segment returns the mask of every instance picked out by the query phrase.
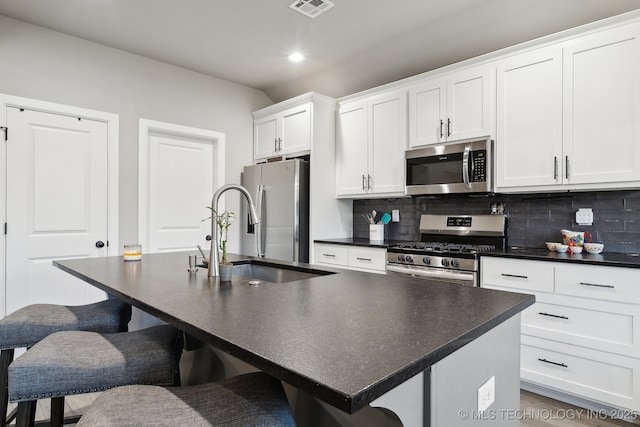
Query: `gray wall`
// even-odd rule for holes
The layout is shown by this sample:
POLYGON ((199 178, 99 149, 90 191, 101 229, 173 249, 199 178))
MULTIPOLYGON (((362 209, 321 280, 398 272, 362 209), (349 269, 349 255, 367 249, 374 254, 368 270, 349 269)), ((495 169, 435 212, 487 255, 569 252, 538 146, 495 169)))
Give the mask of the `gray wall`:
MULTIPOLYGON (((251 112, 272 104, 271 100, 260 91, 183 69, 0 16, 0 93, 119 114, 120 119, 119 174, 119 241, 137 241, 138 121, 141 118, 218 131, 226 134, 226 182, 240 182, 240 173, 244 165, 252 163, 253 130, 251 112)), ((229 197, 228 209, 239 210, 239 201, 229 197)), ((237 230, 230 240, 232 248, 237 247, 237 230)), ((208 214, 203 208, 203 218, 208 214)))
POLYGON ((559 229, 566 229, 591 232, 595 241, 605 243, 605 252, 640 253, 640 191, 614 191, 513 195, 473 196, 439 196, 431 198, 408 198, 354 201, 354 237, 368 238, 368 225, 360 215, 373 209, 389 213, 393 209, 400 209, 400 223, 391 223, 385 226, 385 238, 393 240, 420 240, 419 225, 419 218, 422 213, 441 214, 469 214, 490 213, 491 203, 503 203, 505 212, 508 216, 507 224, 508 232, 507 246, 544 248, 546 241, 561 241, 559 229), (575 213, 579 208, 592 208, 594 215, 594 222, 592 226, 580 226, 575 223, 575 213))

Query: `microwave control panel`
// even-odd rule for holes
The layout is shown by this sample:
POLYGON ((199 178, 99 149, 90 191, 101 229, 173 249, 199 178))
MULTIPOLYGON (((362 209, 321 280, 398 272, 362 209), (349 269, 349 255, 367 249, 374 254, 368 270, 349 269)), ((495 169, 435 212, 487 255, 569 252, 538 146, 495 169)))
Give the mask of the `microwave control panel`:
POLYGON ((485 182, 487 178, 486 177, 486 150, 480 150, 476 151, 471 151, 471 171, 470 182, 485 182))

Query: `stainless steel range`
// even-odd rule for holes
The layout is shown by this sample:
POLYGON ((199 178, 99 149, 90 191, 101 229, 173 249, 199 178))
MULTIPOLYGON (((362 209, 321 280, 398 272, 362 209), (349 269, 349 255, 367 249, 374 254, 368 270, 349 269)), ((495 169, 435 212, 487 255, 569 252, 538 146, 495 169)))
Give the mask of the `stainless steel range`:
POLYGON ((387 272, 458 283, 473 286, 479 286, 478 267, 478 254, 483 251, 504 248, 506 240, 506 215, 429 215, 423 214, 420 219, 421 242, 404 242, 389 246, 387 250, 387 272))

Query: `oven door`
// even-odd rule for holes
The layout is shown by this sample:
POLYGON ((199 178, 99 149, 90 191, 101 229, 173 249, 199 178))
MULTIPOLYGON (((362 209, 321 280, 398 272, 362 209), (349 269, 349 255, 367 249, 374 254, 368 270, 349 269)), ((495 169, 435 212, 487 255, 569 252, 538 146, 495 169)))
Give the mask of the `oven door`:
POLYGON ((461 271, 438 268, 424 267, 423 266, 417 267, 409 265, 403 265, 388 263, 386 267, 387 274, 397 274, 451 283, 456 283, 468 286, 478 286, 477 273, 470 271, 461 271))

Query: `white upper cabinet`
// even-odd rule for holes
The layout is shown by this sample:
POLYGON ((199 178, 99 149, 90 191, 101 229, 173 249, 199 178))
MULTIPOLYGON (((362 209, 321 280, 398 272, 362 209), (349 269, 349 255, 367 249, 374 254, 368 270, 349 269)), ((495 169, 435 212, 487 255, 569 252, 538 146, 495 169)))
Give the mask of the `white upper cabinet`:
POLYGON ((254 121, 254 160, 258 161, 275 156, 284 156, 292 154, 303 154, 310 151, 312 135, 312 102, 305 102, 299 105, 262 117, 256 117, 254 121))
POLYGON ((414 147, 480 136, 491 135, 491 122, 492 118, 491 109, 491 93, 492 89, 491 78, 491 67, 484 65, 463 70, 423 81, 409 88, 409 147, 414 147))
POLYGON ((371 197, 380 196, 387 197, 404 195, 404 158, 407 145, 407 116, 406 93, 403 89, 374 96, 365 99, 341 103, 338 112, 338 127, 336 153, 337 183, 336 192, 339 197, 371 197))
POLYGON ((635 23, 576 38, 560 44, 509 57, 497 63, 497 122, 496 137, 497 167, 497 190, 502 192, 551 190, 622 188, 637 185, 640 180, 640 24, 635 23))
POLYGON ((635 24, 577 39, 567 44, 564 50, 564 130, 565 178, 568 184, 610 183, 635 181, 640 180, 640 24, 635 24))
POLYGON ((499 188, 517 188, 540 185, 555 185, 561 182, 562 140, 562 52, 560 48, 548 48, 537 51, 508 58, 497 63, 497 101, 496 154, 497 160, 496 183, 499 188))
POLYGON ((368 131, 367 104, 366 100, 345 103, 339 105, 338 116, 336 148, 336 182, 338 195, 355 194, 365 194, 367 190, 368 158, 368 131))

